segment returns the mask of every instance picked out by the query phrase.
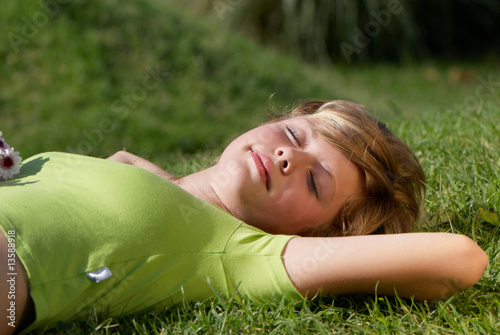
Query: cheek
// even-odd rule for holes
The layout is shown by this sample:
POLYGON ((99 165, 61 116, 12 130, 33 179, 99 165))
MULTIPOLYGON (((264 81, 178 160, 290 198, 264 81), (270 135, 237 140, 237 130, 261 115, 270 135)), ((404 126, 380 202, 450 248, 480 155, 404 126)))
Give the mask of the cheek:
POLYGON ((279 219, 286 220, 289 224, 300 225, 307 225, 317 220, 317 212, 314 208, 309 199, 301 197, 297 194, 293 192, 285 192, 282 196, 276 199, 275 203, 275 216, 279 219))
POLYGON ((277 145, 281 145, 285 139, 283 131, 279 129, 278 125, 273 124, 271 125, 263 126, 262 128, 258 128, 247 134, 251 137, 250 139, 253 144, 264 144, 273 146, 277 145))
POLYGON ((263 127, 256 128, 244 134, 237 138, 238 141, 245 142, 249 142, 256 143, 254 142, 266 143, 271 139, 277 136, 277 133, 275 129, 274 130, 272 126, 261 126, 263 127))
POLYGON ((273 202, 275 207, 277 211, 284 212, 289 211, 297 206, 300 202, 300 192, 293 187, 293 183, 287 183, 284 185, 277 186, 278 190, 277 193, 272 195, 273 202))

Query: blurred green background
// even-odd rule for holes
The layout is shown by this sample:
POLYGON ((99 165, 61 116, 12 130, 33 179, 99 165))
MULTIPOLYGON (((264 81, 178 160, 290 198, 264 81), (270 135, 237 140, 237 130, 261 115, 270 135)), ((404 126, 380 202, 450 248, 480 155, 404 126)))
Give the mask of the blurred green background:
POLYGON ((417 1, 377 0, 140 0, 134 1, 44 0, 36 1, 5 1, 0 8, 0 59, 0 128, 6 141, 26 158, 42 151, 65 151, 105 158, 122 148, 148 159, 177 175, 189 174, 212 163, 229 140, 304 99, 345 99, 367 105, 413 148, 427 175, 426 219, 417 230, 461 233, 470 236, 490 255, 490 265, 478 285, 447 300, 429 304, 370 297, 325 297, 299 308, 275 302, 263 308, 249 302, 225 304, 215 299, 153 314, 114 319, 92 316, 81 322, 56 328, 51 333, 94 334, 158 334, 162 328, 168 333, 312 333, 351 332, 363 334, 412 333, 494 333, 500 326, 500 247, 498 243, 500 198, 500 149, 497 142, 500 134, 500 0, 417 1))
POLYGON ((431 2, 385 1, 200 1, 144 0, 125 3, 113 0, 95 2, 83 0, 69 1, 43 0, 38 2, 10 1, 3 4, 0 13, 0 56, 3 62, 0 72, 0 127, 7 141, 27 157, 38 152, 59 150, 105 157, 122 148, 144 156, 162 165, 169 165, 183 155, 215 156, 228 140, 266 119, 268 109, 282 111, 304 98, 347 99, 373 107, 376 115, 390 121, 443 110, 462 103, 463 97, 474 93, 478 77, 496 73, 499 65, 497 36, 499 3, 484 1, 431 2), (370 37, 370 43, 361 49, 356 37, 349 36, 370 23, 376 28, 375 16, 381 21, 379 34, 370 37), (348 62, 340 46, 343 41, 358 49, 348 62), (464 12, 468 13, 475 30, 461 22, 464 12))

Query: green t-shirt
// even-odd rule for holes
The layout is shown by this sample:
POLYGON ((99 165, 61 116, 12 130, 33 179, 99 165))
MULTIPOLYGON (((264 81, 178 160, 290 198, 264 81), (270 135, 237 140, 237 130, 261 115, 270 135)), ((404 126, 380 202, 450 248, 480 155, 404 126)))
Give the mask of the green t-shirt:
POLYGON ((289 279, 281 259, 282 250, 292 236, 267 234, 238 220, 216 206, 193 196, 169 181, 143 169, 102 159, 63 153, 44 153, 27 159, 22 165, 21 172, 14 180, 0 182, 0 224, 5 234, 14 236, 16 253, 26 268, 30 283, 30 293, 35 305, 36 319, 29 329, 52 326, 58 321, 67 321, 96 306, 114 315, 123 315, 155 306, 166 306, 183 301, 203 300, 213 295, 212 289, 229 297, 237 290, 241 295, 257 301, 288 295, 299 300, 300 296, 289 279), (99 282, 89 278, 90 273, 99 273, 106 266, 113 275, 99 282))

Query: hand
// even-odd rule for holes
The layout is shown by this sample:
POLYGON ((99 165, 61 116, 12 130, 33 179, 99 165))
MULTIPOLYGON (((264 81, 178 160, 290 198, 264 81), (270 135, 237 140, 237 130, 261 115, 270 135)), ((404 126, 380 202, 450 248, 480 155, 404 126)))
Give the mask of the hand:
POLYGON ((108 160, 114 161, 139 167, 154 173, 162 177, 171 181, 175 181, 177 179, 171 175, 167 172, 156 165, 147 160, 125 151, 119 151, 108 158, 108 160))

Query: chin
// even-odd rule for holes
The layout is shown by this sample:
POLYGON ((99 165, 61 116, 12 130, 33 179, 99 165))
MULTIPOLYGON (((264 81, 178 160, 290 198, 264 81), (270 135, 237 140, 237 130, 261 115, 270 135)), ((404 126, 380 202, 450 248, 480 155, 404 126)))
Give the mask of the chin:
POLYGON ((269 228, 267 225, 261 223, 263 222, 259 220, 241 220, 243 221, 249 225, 259 229, 267 233, 273 233, 269 228))

